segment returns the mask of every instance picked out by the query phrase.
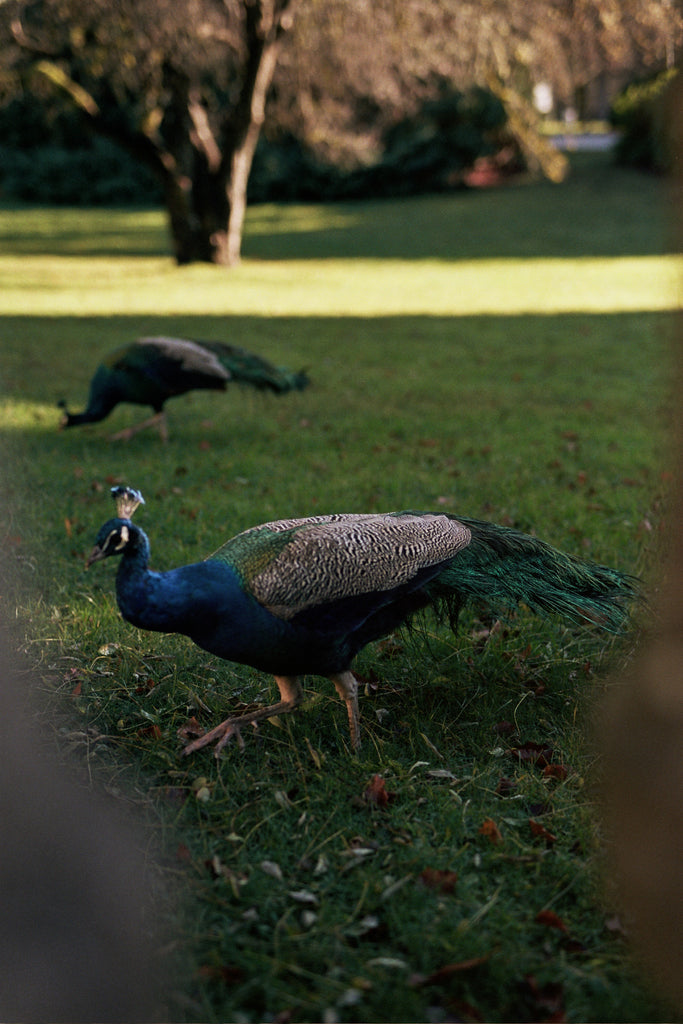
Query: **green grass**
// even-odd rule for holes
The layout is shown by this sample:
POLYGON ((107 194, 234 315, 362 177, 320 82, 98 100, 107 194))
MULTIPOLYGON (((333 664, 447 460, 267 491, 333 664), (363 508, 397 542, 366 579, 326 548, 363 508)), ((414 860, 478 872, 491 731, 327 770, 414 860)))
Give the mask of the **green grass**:
POLYGON ((173 935, 167 1017, 212 1020, 537 1020, 564 1011, 569 1021, 671 1019, 632 967, 622 936, 609 927, 616 897, 604 880, 604 844, 591 786, 599 755, 586 746, 586 724, 605 689, 605 674, 628 658, 630 643, 518 613, 489 637, 487 619, 468 612, 456 637, 427 619, 393 643, 371 646, 358 658, 364 750, 350 757, 344 708, 326 681, 307 679, 307 702, 295 717, 263 725, 245 748, 181 760, 176 732, 192 713, 208 724, 237 707, 272 698, 272 685, 257 672, 212 658, 181 638, 146 634, 121 623, 115 606, 111 563, 83 572, 83 558, 110 509, 108 487, 121 479, 141 488, 148 504, 136 514, 150 537, 157 569, 200 559, 235 531, 269 518, 336 510, 443 509, 515 524, 573 552, 651 577, 671 466, 666 434, 674 256, 665 256, 666 212, 660 182, 615 170, 596 157, 579 159, 570 182, 374 204, 254 208, 249 214, 243 267, 229 274, 211 267, 174 268, 168 258, 160 213, 0 209, 0 283, 6 315, 0 320, 6 577, 1 605, 34 669, 58 739, 100 784, 133 788, 145 809, 153 858, 180 904, 159 914, 173 935), (63 396, 78 408, 99 355, 137 334, 163 333, 232 340, 279 362, 308 368, 314 385, 305 393, 274 400, 233 388, 227 396, 193 394, 169 404, 170 443, 142 434, 123 446, 106 436, 138 418, 141 410, 119 408, 104 424, 58 434, 56 401, 63 396), (509 751, 529 741, 551 749, 555 775, 509 751), (362 798, 375 773, 394 795, 384 808, 362 798), (458 874, 451 892, 423 884, 430 869, 458 874), (566 932, 536 920, 544 909, 560 916, 566 932), (502 838, 495 844, 480 829, 491 818, 502 838), (547 831, 535 838, 530 818, 547 831))

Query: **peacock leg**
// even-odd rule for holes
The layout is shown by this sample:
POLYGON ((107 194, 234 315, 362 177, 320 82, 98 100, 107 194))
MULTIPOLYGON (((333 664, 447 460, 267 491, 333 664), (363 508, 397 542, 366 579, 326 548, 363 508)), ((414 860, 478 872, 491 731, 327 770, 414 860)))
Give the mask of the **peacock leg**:
POLYGON ((152 427, 156 427, 159 431, 162 441, 166 442, 168 439, 168 430, 164 410, 156 413, 151 417, 137 424, 109 436, 111 441, 128 441, 139 432, 144 429, 152 427))
POLYGON ((240 729, 243 725, 256 723, 261 720, 293 711, 304 700, 304 694, 301 686, 298 677, 274 676, 279 690, 281 701, 238 717, 229 718, 191 742, 183 750, 183 755, 186 756, 216 740, 215 756, 219 755, 222 749, 233 735, 240 736, 240 729))
POLYGON ((359 750, 361 745, 359 712, 358 705, 358 683, 353 674, 349 670, 330 677, 337 691, 345 702, 347 707, 352 745, 355 751, 359 750))

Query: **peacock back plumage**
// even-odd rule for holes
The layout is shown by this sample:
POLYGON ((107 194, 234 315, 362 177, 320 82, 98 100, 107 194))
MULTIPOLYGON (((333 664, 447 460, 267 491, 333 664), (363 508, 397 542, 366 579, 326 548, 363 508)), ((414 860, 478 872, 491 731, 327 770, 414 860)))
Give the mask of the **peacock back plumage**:
POLYGON ((245 587, 265 606, 288 619, 307 609, 346 597, 390 591, 413 580, 418 573, 430 597, 460 606, 468 600, 485 602, 501 609, 523 603, 537 613, 558 614, 576 621, 592 621, 614 632, 622 628, 628 614, 628 605, 638 592, 637 581, 625 573, 571 556, 534 537, 508 527, 466 517, 408 510, 386 514, 343 514, 273 522, 243 532, 218 549, 211 557, 230 564, 238 571, 245 587))

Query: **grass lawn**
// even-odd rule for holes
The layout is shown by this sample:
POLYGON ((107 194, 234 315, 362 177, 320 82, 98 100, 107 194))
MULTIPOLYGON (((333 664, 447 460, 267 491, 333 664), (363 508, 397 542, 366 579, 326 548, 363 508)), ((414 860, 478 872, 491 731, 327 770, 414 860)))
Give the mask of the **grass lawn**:
POLYGON ((495 629, 482 608, 467 612, 456 637, 427 618, 410 633, 367 648, 358 660, 364 747, 358 758, 349 753, 345 709, 326 680, 306 679, 307 702, 294 717, 265 723, 242 751, 231 745, 217 762, 210 750, 182 761, 177 730, 192 714, 208 725, 239 707, 272 699, 274 686, 258 672, 211 657, 180 637, 141 633, 119 620, 111 562, 82 572, 98 526, 111 515, 109 485, 125 481, 141 489, 148 503, 135 516, 149 535, 156 569, 199 560, 235 532, 266 519, 332 511, 441 509, 515 525, 571 552, 652 578, 672 465, 667 444, 669 349, 681 259, 666 253, 667 211, 660 181, 613 169, 603 154, 575 158, 575 173, 564 186, 541 184, 382 203, 254 208, 249 213, 242 266, 230 273, 211 267, 173 267, 159 211, 0 209, 2 487, 5 507, 3 612, 33 667, 59 745, 96 784, 132 795, 149 831, 150 861, 170 896, 158 899, 166 965, 173 969, 164 1016, 189 1021, 671 1020, 629 958, 605 859, 608 851, 594 803, 601 751, 587 742, 588 725, 608 684, 605 677, 625 664, 635 643, 518 612, 495 629), (80 409, 100 355, 130 339, 150 333, 228 340, 311 374, 310 390, 277 399, 234 388, 227 395, 194 393, 169 404, 170 443, 143 432, 125 445, 107 437, 145 411, 119 407, 105 423, 58 434, 59 398, 80 409), (366 790, 379 773, 391 798, 373 802, 366 790))

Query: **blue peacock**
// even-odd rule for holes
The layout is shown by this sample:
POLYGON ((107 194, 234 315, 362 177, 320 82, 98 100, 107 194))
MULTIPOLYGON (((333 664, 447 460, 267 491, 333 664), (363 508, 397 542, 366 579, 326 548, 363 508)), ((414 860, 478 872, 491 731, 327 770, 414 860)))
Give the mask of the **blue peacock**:
POLYGON ((216 755, 242 725, 294 710, 303 701, 301 675, 328 676, 347 707, 352 748, 361 748, 357 681, 352 671, 353 658, 363 647, 407 622, 415 612, 430 606, 448 615, 454 627, 459 610, 471 599, 508 607, 522 602, 541 615, 557 613, 573 621, 585 621, 619 632, 639 591, 637 579, 615 569, 583 561, 519 531, 470 518, 424 512, 404 511, 385 514, 332 514, 264 523, 238 534, 203 561, 163 572, 149 570, 150 546, 146 533, 130 520, 136 508, 145 501, 138 490, 120 486, 112 489, 118 516, 102 525, 86 566, 116 554, 122 557, 116 575, 117 603, 124 619, 142 629, 184 634, 211 654, 273 674, 280 694, 279 702, 226 720, 186 745, 185 755, 216 741, 216 755))
POLYGON ((129 403, 152 407, 153 416, 112 436, 111 440, 128 440, 143 428, 157 427, 163 440, 169 439, 164 406, 170 398, 198 389, 225 390, 229 381, 280 394, 306 388, 310 382, 307 374, 275 366, 263 358, 240 347, 221 343, 160 336, 142 338, 111 353, 97 368, 91 381, 87 408, 81 413, 68 413, 63 402, 58 403, 64 410, 61 428, 102 421, 120 403, 129 403))

